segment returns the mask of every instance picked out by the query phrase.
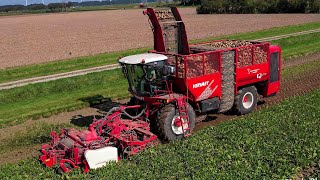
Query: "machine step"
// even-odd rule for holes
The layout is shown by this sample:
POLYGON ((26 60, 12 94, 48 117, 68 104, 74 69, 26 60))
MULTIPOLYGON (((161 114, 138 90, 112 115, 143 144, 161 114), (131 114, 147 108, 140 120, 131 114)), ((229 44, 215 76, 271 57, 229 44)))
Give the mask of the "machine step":
POLYGON ((186 97, 182 96, 178 98, 177 99, 177 105, 181 122, 181 124, 183 132, 183 136, 186 137, 190 136, 191 134, 190 121, 188 113, 188 106, 186 100, 187 100, 186 97))

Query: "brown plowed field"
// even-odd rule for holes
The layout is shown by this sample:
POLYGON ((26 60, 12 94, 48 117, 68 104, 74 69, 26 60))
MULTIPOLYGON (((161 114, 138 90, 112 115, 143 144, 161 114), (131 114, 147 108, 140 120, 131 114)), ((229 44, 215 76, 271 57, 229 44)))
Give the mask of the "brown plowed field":
MULTIPOLYGON (((10 67, 51 61, 108 52, 144 47, 152 46, 152 33, 147 20, 147 17, 142 15, 142 9, 134 9, 130 10, 121 10, 103 11, 83 12, 59 14, 49 14, 0 17, 0 69, 10 67)), ((197 15, 194 8, 181 8, 180 11, 185 22, 189 38, 196 39, 214 36, 259 30, 267 28, 320 21, 320 14, 257 14, 251 15, 247 14, 239 15, 197 15)))

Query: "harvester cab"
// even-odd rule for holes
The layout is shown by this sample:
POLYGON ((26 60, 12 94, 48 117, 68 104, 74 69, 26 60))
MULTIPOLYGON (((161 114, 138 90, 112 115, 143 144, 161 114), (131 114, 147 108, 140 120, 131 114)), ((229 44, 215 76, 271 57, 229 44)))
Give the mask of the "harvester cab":
POLYGON ((128 81, 129 86, 129 90, 133 95, 142 97, 145 96, 155 96, 157 91, 161 90, 165 91, 165 82, 169 80, 171 74, 175 72, 174 66, 166 65, 167 56, 161 54, 151 53, 147 53, 145 54, 141 54, 129 56, 119 59, 119 63, 122 68, 123 73, 125 77, 128 81))

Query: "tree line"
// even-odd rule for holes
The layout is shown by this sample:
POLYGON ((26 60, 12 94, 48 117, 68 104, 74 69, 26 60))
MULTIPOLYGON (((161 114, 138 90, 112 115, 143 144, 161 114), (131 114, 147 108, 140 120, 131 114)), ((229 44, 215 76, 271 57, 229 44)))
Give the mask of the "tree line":
MULTIPOLYGON (((202 14, 219 13, 217 14, 232 13, 320 13, 320 0, 182 0, 180 5, 198 5, 197 9, 197 13, 202 14)), ((32 4, 27 6, 21 5, 12 5, 0 6, 0 12, 33 11, 41 10, 49 12, 53 12, 60 11, 67 8, 82 6, 96 6, 116 4, 121 4, 140 3, 142 0, 114 0, 110 1, 88 1, 80 3, 78 2, 56 3, 51 3, 47 5, 41 4, 32 4)), ((157 0, 149 0, 149 2, 157 0)))
POLYGON ((201 5, 197 9, 197 13, 202 14, 209 14, 216 13, 220 14, 229 13, 238 13, 242 14, 249 13, 320 13, 320 0, 199 0, 189 0, 189 3, 193 1, 197 2, 201 5))
POLYGON ((78 2, 57 3, 51 3, 47 5, 41 4, 32 4, 27 6, 21 5, 12 5, 0 6, 0 12, 4 12, 21 11, 33 11, 38 10, 51 11, 53 12, 61 10, 67 8, 82 6, 101 6, 105 5, 122 4, 139 3, 142 1, 140 0, 115 0, 111 1, 101 1, 103 2, 97 1, 88 1, 80 3, 78 2))
POLYGON ((51 3, 47 5, 41 4, 32 4, 27 6, 21 5, 12 5, 0 6, 0 12, 10 12, 27 11, 45 10, 55 10, 65 8, 69 8, 71 7, 71 3, 51 3))

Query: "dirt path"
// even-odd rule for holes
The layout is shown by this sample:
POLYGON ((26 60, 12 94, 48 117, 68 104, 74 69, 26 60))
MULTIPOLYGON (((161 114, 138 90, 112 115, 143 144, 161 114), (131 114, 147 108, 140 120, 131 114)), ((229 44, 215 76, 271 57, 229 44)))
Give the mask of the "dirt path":
MULTIPOLYGON (((147 17, 142 15, 142 9, 134 9, 130 10, 95 11, 87 12, 79 12, 63 14, 54 14, 32 15, 20 16, 0 17, 0 69, 11 67, 52 61, 109 52, 152 46, 153 42, 152 32, 147 21, 147 17)), ((275 27, 312 22, 318 22, 320 19, 320 14, 225 14, 197 15, 195 8, 181 8, 180 11, 185 22, 189 40, 217 36, 254 31, 275 27)))
POLYGON ((309 30, 301 32, 291 33, 292 34, 287 34, 276 36, 264 38, 258 39, 255 40, 258 41, 272 41, 281 39, 291 37, 303 35, 307 34, 320 32, 320 29, 312 29, 314 30, 309 30))
POLYGON ((108 65, 90 68, 61 73, 44 76, 42 76, 30 78, 14 81, 3 83, 0 84, 0 90, 6 89, 10 89, 23 86, 30 84, 32 84, 46 82, 60 79, 67 78, 84 75, 95 72, 98 72, 120 68, 119 64, 110 64, 112 65, 108 65))
MULTIPOLYGON (((118 103, 115 102, 90 108, 86 108, 79 110, 71 112, 67 112, 56 115, 48 118, 44 118, 37 120, 30 120, 24 123, 19 125, 6 127, 1 129, 0 134, 0 141, 4 141, 11 136, 13 136, 17 133, 21 133, 25 132, 28 127, 32 127, 38 124, 43 123, 52 124, 67 123, 80 124, 84 122, 90 121, 93 119, 93 115, 101 115, 102 110, 108 109, 121 103, 125 103, 126 99, 118 103)), ((276 96, 266 99, 258 106, 257 110, 262 109, 268 106, 278 103, 286 98, 298 95, 304 94, 312 90, 320 88, 320 70, 315 70, 301 76, 295 77, 288 79, 283 79, 282 83, 282 87, 280 93, 276 96)), ((7 163, 16 162, 27 157, 33 156, 37 156, 40 145, 28 147, 1 154, 0 159, 0 164, 7 163)), ((233 119, 239 116, 224 114, 215 114, 209 115, 206 120, 196 125, 195 132, 207 126, 213 125, 229 120, 233 119)), ((285 68, 290 67, 305 63, 311 61, 305 61, 306 57, 302 57, 304 58, 294 59, 292 62, 284 64, 285 68)), ((319 55, 310 55, 310 59, 314 58, 319 57, 319 55)))

